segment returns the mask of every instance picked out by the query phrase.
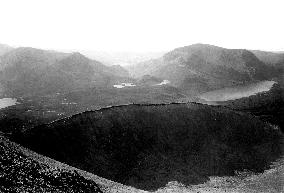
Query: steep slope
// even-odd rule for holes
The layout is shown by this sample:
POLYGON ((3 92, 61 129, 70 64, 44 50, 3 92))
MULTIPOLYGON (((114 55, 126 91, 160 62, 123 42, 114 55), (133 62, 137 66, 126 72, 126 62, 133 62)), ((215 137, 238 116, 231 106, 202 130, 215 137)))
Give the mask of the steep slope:
POLYGON ((113 65, 109 67, 110 71, 112 71, 112 73, 122 77, 129 77, 130 75, 128 71, 126 69, 119 65, 113 65))
POLYGON ((160 78, 169 80, 173 84, 184 89, 186 91, 190 93, 197 93, 220 88, 248 82, 256 80, 267 80, 271 78, 271 68, 266 65, 262 62, 251 52, 247 50, 237 49, 227 49, 215 46, 202 44, 194 44, 194 45, 178 48, 166 54, 161 58, 142 63, 137 65, 137 69, 132 70, 132 73, 140 76, 146 74, 156 76, 160 78))
POLYGON ((26 93, 32 94, 35 92, 41 92, 44 90, 48 91, 54 89, 58 89, 56 85, 61 84, 60 79, 63 79, 56 70, 52 69, 51 65, 55 62, 65 57, 68 54, 56 53, 58 52, 47 51, 31 48, 17 48, 1 57, 0 71, 0 79, 3 86, 6 94, 22 95, 26 93))
POLYGON ((282 68, 283 70, 284 62, 284 53, 262 51, 256 50, 251 50, 256 56, 257 57, 262 61, 268 65, 269 65, 273 66, 277 68, 282 68))
POLYGON ((14 139, 20 143, 38 152, 108 179, 138 188, 150 190, 165 186, 169 181, 177 181, 186 185, 201 183, 207 181, 209 176, 216 175, 220 176, 227 175, 233 175, 236 170, 240 171, 247 169, 256 172, 260 172, 268 166, 270 162, 277 158, 283 151, 282 145, 283 139, 280 131, 261 121, 257 118, 243 113, 233 111, 223 108, 197 104, 172 104, 168 105, 134 105, 120 106, 82 113, 74 116, 28 130, 15 136, 14 139))
POLYGON ((105 66, 101 63, 97 61, 89 59, 79 53, 74 53, 70 54, 36 49, 32 48, 17 48, 1 57, 0 66, 0 80, 6 94, 15 96, 32 95, 54 93, 59 91, 64 92, 75 90, 81 88, 87 88, 95 86, 104 86, 109 84, 120 78, 110 67, 105 66))
POLYGON ((278 52, 277 53, 273 52, 268 52, 256 50, 251 51, 263 62, 270 68, 270 73, 275 77, 275 81, 276 79, 279 83, 281 81, 283 84, 284 76, 284 53, 278 52))
POLYGON ((75 171, 62 170, 57 168, 53 168, 46 164, 41 163, 31 157, 26 155, 22 152, 20 147, 9 141, 2 136, 0 136, 0 191, 3 192, 80 192, 99 193, 103 193, 99 188, 95 182, 86 179, 80 175, 75 171))

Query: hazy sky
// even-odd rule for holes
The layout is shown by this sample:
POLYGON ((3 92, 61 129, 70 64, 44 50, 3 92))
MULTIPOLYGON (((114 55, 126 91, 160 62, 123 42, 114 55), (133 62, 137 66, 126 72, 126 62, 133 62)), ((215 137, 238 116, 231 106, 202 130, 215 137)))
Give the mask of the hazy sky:
POLYGON ((231 48, 240 48, 270 50, 284 50, 284 0, 278 0, 171 0, 102 0, 98 1, 94 0, 0 0, 0 43, 16 46, 28 46, 51 49, 66 49, 120 51, 165 51, 181 46, 197 43, 206 43, 231 48))

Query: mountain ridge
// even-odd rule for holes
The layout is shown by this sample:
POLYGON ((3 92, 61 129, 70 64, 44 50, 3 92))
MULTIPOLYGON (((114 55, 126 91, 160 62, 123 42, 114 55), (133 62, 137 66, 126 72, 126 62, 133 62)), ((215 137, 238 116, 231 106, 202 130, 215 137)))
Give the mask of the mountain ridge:
POLYGON ((184 89, 186 91, 194 90, 198 93, 234 85, 240 84, 257 80, 268 80, 278 73, 277 70, 261 61, 251 52, 249 50, 241 49, 228 49, 206 44, 196 44, 177 48, 165 54, 163 57, 145 62, 136 65, 137 69, 133 68, 128 70, 137 77, 144 75, 149 75, 168 80, 173 84, 184 89))
POLYGON ((20 47, 8 52, 1 56, 0 65, 0 78, 2 86, 5 87, 6 93, 14 95, 25 95, 25 93, 33 94, 42 93, 56 92, 59 90, 67 91, 79 88, 86 88, 109 84, 114 81, 122 79, 128 78, 128 74, 120 67, 109 67, 95 60, 92 60, 79 53, 63 53, 59 52, 26 47, 20 47))

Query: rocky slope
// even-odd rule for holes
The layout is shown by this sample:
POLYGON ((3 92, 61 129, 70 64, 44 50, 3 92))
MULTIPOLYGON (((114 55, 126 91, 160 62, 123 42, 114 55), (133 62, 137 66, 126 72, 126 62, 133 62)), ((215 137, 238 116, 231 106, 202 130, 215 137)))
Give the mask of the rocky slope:
POLYGON ((65 170, 58 168, 51 168, 50 165, 41 163, 37 161, 31 157, 24 154, 21 150, 20 146, 18 146, 6 139, 2 136, 0 136, 0 191, 3 192, 81 192, 98 193, 102 193, 96 183, 83 177, 75 170, 65 170))

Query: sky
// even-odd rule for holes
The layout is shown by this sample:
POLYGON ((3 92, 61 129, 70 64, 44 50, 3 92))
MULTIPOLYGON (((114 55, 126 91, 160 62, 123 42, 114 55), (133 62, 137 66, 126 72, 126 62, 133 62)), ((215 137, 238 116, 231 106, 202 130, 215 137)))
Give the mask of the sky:
POLYGON ((179 47, 197 43, 204 43, 229 48, 236 48, 255 49, 275 51, 284 51, 284 0, 278 0, 154 0, 24 0, 0 0, 0 43, 16 46, 26 46, 46 49, 67 50, 81 50, 143 52, 167 51, 179 47))

